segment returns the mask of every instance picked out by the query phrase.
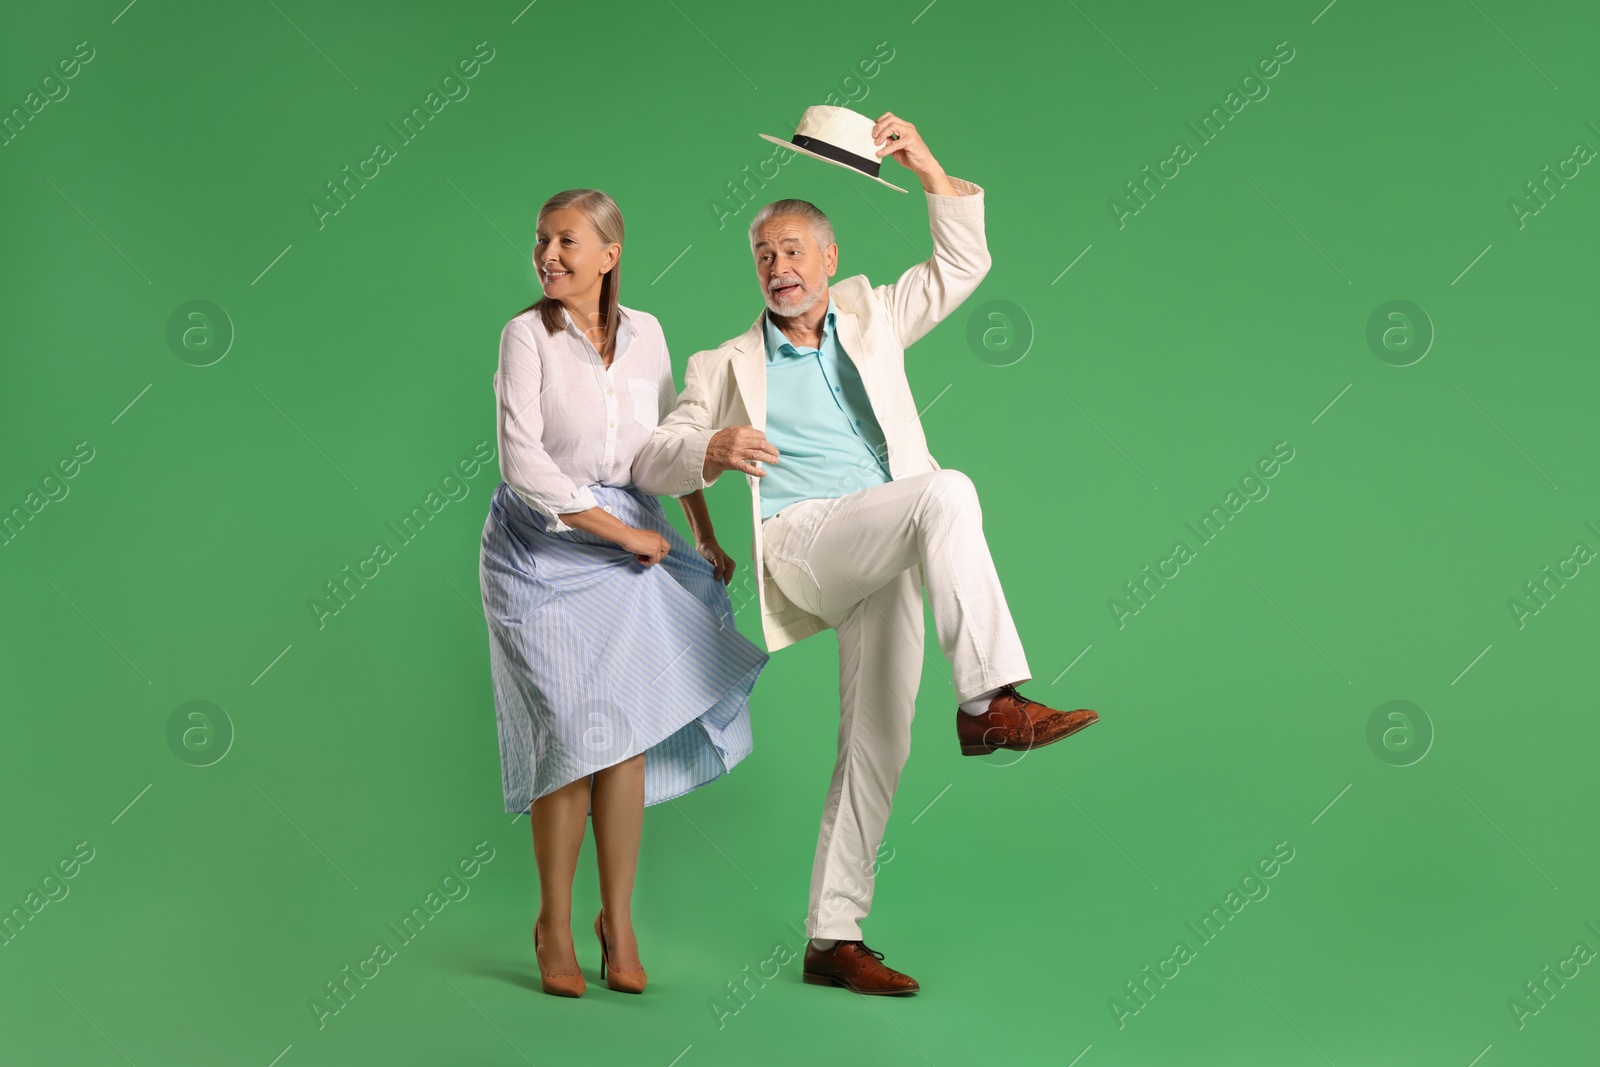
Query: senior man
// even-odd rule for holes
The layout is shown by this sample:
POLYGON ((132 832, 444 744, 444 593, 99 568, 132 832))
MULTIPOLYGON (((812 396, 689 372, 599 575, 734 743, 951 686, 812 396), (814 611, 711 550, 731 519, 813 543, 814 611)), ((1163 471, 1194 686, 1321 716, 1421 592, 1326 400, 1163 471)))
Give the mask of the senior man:
POLYGON ((839 642, 841 707, 837 759, 823 812, 810 889, 804 981, 877 994, 915 993, 921 986, 864 945, 860 925, 870 909, 875 861, 905 761, 924 654, 922 588, 925 580, 939 643, 952 668, 958 737, 963 755, 1031 749, 1059 740, 1098 720, 1093 710, 1058 711, 1023 697, 1015 686, 1032 678, 983 533, 977 491, 964 473, 940 468, 929 453, 904 368, 904 350, 959 306, 989 270, 981 187, 945 173, 911 123, 887 112, 871 125, 877 157, 892 156, 919 177, 927 198, 934 253, 891 284, 874 287, 860 274, 831 285, 839 250, 826 215, 805 200, 781 200, 762 208, 749 224, 752 250, 766 309, 742 335, 690 358, 679 404, 636 456, 632 478, 642 491, 676 496, 709 486, 724 470, 744 472, 752 492, 755 566, 764 635, 770 652, 832 627, 839 642))

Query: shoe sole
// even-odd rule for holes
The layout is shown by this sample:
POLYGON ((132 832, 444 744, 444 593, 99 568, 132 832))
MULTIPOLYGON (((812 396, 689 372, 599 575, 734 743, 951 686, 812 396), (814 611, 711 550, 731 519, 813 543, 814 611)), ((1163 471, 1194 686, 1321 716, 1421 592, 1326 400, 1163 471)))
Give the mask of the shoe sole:
POLYGON ((644 991, 644 987, 638 988, 629 988, 621 985, 613 984, 608 980, 605 983, 607 988, 613 991, 628 994, 639 995, 644 991))
POLYGON ((920 992, 920 986, 904 989, 894 989, 874 990, 862 989, 838 979, 826 976, 803 973, 803 982, 808 984, 840 987, 861 995, 907 995, 920 992))
POLYGON ((586 990, 571 991, 550 986, 541 983, 541 991, 545 994, 559 997, 570 998, 577 998, 582 996, 586 990))
POLYGON ((998 750, 1019 751, 1028 751, 1050 745, 1071 736, 1100 721, 1097 716, 1047 741, 1025 746, 991 745, 982 742, 974 743, 962 743, 961 754, 965 756, 978 756, 990 754, 998 750))

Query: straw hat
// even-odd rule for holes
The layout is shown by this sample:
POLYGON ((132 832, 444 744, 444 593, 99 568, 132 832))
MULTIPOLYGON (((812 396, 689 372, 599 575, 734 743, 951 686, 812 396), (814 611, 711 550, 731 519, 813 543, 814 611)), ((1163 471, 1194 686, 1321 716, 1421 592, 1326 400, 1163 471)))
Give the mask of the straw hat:
POLYGON ((908 191, 879 177, 880 159, 876 156, 877 146, 872 138, 873 119, 842 107, 818 105, 806 109, 792 138, 785 140, 763 133, 758 136, 798 152, 860 173, 890 188, 903 193, 908 191))

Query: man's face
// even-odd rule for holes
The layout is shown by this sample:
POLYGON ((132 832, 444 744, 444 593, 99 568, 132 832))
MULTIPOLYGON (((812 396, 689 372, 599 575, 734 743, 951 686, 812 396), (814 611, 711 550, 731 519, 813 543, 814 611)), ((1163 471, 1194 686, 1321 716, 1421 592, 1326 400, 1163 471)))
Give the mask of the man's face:
POLYGON ((827 299, 827 279, 833 276, 837 268, 838 245, 830 243, 826 249, 819 249, 806 219, 796 215, 776 215, 759 227, 754 237, 753 251, 758 279, 767 307, 776 315, 790 317, 806 313, 827 299))

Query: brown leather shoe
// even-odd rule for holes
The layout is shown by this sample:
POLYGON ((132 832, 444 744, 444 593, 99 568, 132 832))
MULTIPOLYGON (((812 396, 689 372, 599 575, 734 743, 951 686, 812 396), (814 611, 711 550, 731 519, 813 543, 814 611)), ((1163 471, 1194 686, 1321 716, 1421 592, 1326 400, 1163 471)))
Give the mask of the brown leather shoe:
POLYGON ((1058 741, 1099 720, 1097 713, 1086 708, 1068 712, 1050 708, 1022 696, 1013 685, 1002 686, 983 715, 973 716, 957 708, 957 733, 963 755, 986 755, 998 749, 1025 751, 1058 741))
POLYGON ((803 963, 803 981, 808 984, 840 986, 865 995, 900 995, 917 993, 921 988, 913 978, 882 964, 883 953, 870 949, 860 940, 838 942, 832 950, 823 951, 808 942, 803 963))

